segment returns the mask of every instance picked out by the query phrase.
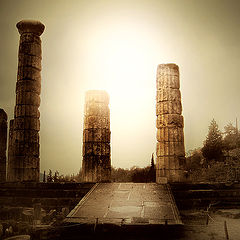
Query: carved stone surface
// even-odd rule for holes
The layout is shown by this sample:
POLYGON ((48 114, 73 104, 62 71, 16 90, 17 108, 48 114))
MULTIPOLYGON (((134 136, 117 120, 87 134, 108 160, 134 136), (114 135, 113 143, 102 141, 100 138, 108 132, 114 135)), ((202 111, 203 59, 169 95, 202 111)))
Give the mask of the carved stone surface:
POLYGON ((109 102, 109 95, 104 91, 96 90, 86 91, 85 102, 84 122, 83 139, 83 152, 82 150, 83 158, 82 166, 83 174, 83 181, 88 182, 103 182, 110 181, 111 173, 111 158, 110 135, 111 135, 110 128, 110 111, 108 106, 109 102))
POLYGON ((179 88, 180 87, 179 78, 179 67, 175 64, 158 64, 156 86, 157 90, 156 95, 156 111, 157 119, 156 123, 157 131, 157 144, 156 153, 157 157, 156 168, 156 180, 158 183, 171 182, 177 182, 184 181, 185 157, 184 136, 183 129, 184 123, 182 114, 181 95, 179 88))
POLYGON ((2 109, 0 109, 0 182, 5 182, 6 180, 6 158, 7 140, 7 116, 6 112, 2 109))
POLYGON ((9 130, 8 147, 8 157, 7 178, 8 182, 11 175, 12 177, 13 173, 13 164, 12 166, 13 162, 12 163, 13 155, 13 144, 15 141, 13 138, 13 131, 14 123, 14 119, 11 119, 10 122, 9 130))
POLYGON ((40 114, 39 109, 40 104, 41 82, 41 62, 42 56, 40 35, 42 34, 45 28, 43 24, 38 21, 30 20, 23 20, 16 25, 20 34, 20 40, 18 56, 18 70, 16 88, 16 104, 14 112, 14 121, 10 121, 8 162, 8 181, 39 181, 39 140, 40 120, 39 121, 40 114))

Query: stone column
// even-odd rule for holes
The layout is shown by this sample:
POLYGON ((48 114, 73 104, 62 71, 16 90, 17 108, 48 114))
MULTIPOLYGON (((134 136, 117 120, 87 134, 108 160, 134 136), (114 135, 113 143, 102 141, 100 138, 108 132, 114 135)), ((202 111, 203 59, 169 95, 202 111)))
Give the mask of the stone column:
POLYGON ((6 158, 7 140, 7 116, 6 112, 2 109, 0 109, 0 182, 5 182, 6 180, 6 158))
POLYGON ((13 138, 14 119, 11 119, 10 122, 9 127, 8 144, 8 156, 7 173, 7 181, 10 181, 11 177, 14 175, 13 170, 13 166, 11 165, 13 157, 14 152, 13 151, 13 142, 15 142, 13 138))
POLYGON ((110 137, 110 111, 108 106, 109 102, 109 97, 106 91, 94 90, 86 91, 85 100, 84 127, 83 134, 83 160, 82 164, 83 176, 83 181, 88 182, 105 182, 110 181, 111 176, 110 137))
POLYGON ((41 79, 41 62, 42 56, 40 35, 43 33, 45 27, 42 23, 32 20, 23 20, 16 25, 20 34, 20 40, 18 58, 18 69, 16 89, 16 104, 14 114, 12 146, 9 162, 10 167, 8 177, 8 181, 39 181, 39 147, 40 113, 38 109, 40 105, 41 79))
POLYGON ((156 172, 156 180, 158 183, 175 182, 179 182, 184 181, 185 157, 184 137, 183 130, 183 125, 184 123, 182 114, 181 95, 179 88, 180 87, 179 76, 179 67, 175 64, 159 64, 157 70, 157 78, 156 85, 157 89, 156 100, 156 110, 157 120, 156 124, 157 130, 157 146, 156 153, 157 151, 156 172))

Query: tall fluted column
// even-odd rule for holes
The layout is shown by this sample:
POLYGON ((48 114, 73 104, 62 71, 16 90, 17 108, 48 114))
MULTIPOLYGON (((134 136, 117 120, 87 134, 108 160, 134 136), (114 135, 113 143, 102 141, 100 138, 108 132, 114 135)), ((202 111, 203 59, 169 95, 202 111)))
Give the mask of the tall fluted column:
POLYGON ((39 181, 39 147, 40 113, 38 109, 40 105, 41 79, 41 62, 42 56, 40 35, 43 33, 45 27, 41 22, 32 20, 23 20, 16 25, 20 34, 20 40, 18 58, 18 69, 16 89, 16 104, 14 114, 12 145, 12 150, 9 161, 9 165, 12 169, 9 169, 8 180, 11 181, 39 181))
POLYGON ((157 147, 156 180, 158 183, 171 182, 179 182, 184 181, 185 157, 184 137, 183 130, 183 121, 181 99, 181 94, 179 89, 180 85, 179 78, 179 67, 175 64, 159 64, 157 70, 157 78, 156 85, 157 89, 156 100, 156 110, 157 120, 156 124, 157 130, 157 147))
POLYGON ((88 182, 101 182, 110 181, 111 176, 110 135, 110 111, 108 106, 109 102, 109 96, 106 91, 94 90, 86 91, 85 102, 84 127, 83 134, 83 160, 82 164, 83 176, 83 181, 88 182))
POLYGON ((7 140, 7 116, 6 112, 2 109, 0 109, 0 182, 5 182, 6 180, 6 158, 7 140))

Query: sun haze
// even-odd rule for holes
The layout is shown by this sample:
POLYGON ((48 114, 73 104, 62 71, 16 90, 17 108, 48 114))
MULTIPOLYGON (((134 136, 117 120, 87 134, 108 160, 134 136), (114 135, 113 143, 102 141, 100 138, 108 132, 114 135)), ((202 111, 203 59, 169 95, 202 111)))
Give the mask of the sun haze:
POLYGON ((98 89, 106 90, 110 96, 111 140, 111 157, 113 166, 127 168, 134 166, 143 167, 151 163, 151 154, 156 150, 156 120, 155 105, 156 85, 155 87, 157 65, 163 63, 176 63, 180 70, 180 88, 182 97, 186 151, 197 147, 201 147, 207 133, 210 121, 214 117, 221 128, 240 115, 238 108, 240 83, 238 67, 240 63, 240 6, 239 1, 229 0, 196 1, 188 0, 176 1, 154 0, 132 1, 75 1, 71 0, 13 1, 1 0, 0 5, 1 42, 0 49, 0 107, 6 110, 9 120, 13 118, 17 69, 17 58, 19 35, 15 26, 21 19, 35 19, 41 21, 46 27, 41 37, 43 53, 42 66, 41 119, 40 141, 41 147, 41 171, 50 169, 59 171, 64 174, 77 173, 81 165, 82 157, 82 139, 84 104, 84 95, 87 90, 98 89))

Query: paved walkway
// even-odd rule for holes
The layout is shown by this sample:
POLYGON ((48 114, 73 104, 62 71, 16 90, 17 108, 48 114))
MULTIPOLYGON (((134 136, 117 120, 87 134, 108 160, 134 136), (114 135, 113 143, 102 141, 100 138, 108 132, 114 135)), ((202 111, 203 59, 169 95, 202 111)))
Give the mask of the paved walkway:
POLYGON ((164 224, 173 225, 182 224, 178 212, 176 205, 168 185, 164 185, 153 183, 97 183, 70 213, 67 217, 66 222, 78 223, 95 224, 140 225, 164 224))

